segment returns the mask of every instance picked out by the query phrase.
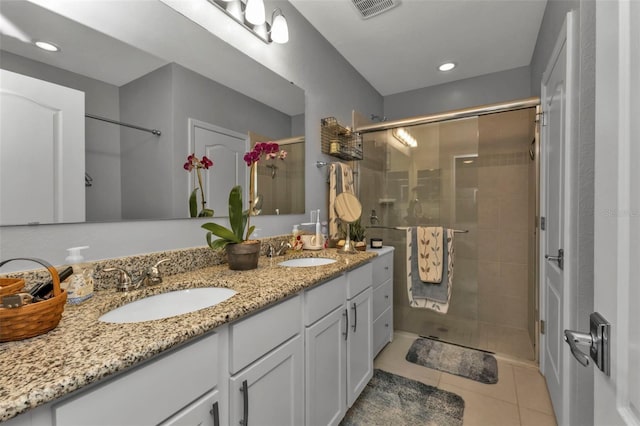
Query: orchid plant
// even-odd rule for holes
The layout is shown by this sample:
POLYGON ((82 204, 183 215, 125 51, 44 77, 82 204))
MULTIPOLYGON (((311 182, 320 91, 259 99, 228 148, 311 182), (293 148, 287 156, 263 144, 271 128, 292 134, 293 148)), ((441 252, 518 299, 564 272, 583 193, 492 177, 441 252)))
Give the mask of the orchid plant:
POLYGON ((213 166, 213 162, 204 155, 201 160, 193 154, 192 154, 187 157, 187 161, 184 163, 183 167, 186 171, 190 172, 195 169, 198 182, 198 187, 194 188, 189 198, 189 207, 190 217, 212 217, 214 214, 214 210, 206 208, 206 202, 204 194, 203 183, 202 181, 201 168, 206 170, 213 166), (201 211, 198 212, 197 192, 200 192, 201 211))
MULTIPOLYGON (((278 159, 283 160, 287 157, 287 152, 284 150, 280 150, 279 145, 274 142, 259 142, 255 144, 253 149, 245 154, 243 158, 250 170, 249 197, 249 211, 247 225, 250 225, 250 216, 253 215, 255 207, 256 190, 255 188, 257 172, 257 164, 263 157, 268 160, 278 159)), ((247 233, 247 240, 249 237, 249 233, 247 233)))
POLYGON ((254 148, 245 154, 243 158, 250 170, 249 208, 242 212, 242 190, 241 186, 235 186, 231 191, 229 195, 229 220, 231 229, 225 227, 215 223, 206 223, 201 226, 208 231, 206 238, 208 245, 213 249, 220 249, 226 247, 227 244, 235 244, 248 241, 255 227, 250 225, 250 218, 254 211, 255 197, 255 181, 257 162, 264 158, 268 160, 279 159, 283 160, 287 157, 287 152, 280 149, 278 144, 274 142, 260 142, 255 144, 254 148), (212 241, 213 234, 219 238, 212 241))

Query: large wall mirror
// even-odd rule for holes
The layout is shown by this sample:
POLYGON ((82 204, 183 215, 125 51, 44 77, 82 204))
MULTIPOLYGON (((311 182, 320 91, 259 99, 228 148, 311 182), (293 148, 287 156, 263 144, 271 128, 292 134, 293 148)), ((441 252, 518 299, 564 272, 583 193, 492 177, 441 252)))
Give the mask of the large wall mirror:
POLYGON ((196 173, 183 168, 189 154, 209 157, 215 164, 202 172, 207 206, 213 208, 216 216, 227 216, 226 204, 230 187, 236 182, 246 187, 249 172, 241 157, 257 140, 278 141, 289 154, 284 162, 262 165, 258 177, 258 192, 264 201, 260 214, 304 214, 304 91, 236 50, 160 1, 130 2, 91 1, 87 2, 33 0, 2 2, 0 11, 3 22, 0 43, 1 98, 0 175, 0 225, 189 218, 189 196, 199 184, 196 173), (48 40, 59 46, 60 52, 48 52, 35 47, 34 40, 48 40))

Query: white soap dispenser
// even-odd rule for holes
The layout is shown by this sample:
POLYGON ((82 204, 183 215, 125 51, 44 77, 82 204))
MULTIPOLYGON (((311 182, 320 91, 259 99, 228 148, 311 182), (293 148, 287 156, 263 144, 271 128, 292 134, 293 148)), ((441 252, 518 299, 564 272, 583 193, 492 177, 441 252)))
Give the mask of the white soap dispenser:
POLYGON ((67 299, 67 304, 78 304, 92 297, 94 289, 93 273, 93 269, 91 265, 85 262, 84 258, 81 254, 81 250, 88 249, 88 246, 76 247, 67 249, 69 253, 65 260, 73 269, 73 275, 68 279, 69 283, 67 287, 68 294, 67 299))

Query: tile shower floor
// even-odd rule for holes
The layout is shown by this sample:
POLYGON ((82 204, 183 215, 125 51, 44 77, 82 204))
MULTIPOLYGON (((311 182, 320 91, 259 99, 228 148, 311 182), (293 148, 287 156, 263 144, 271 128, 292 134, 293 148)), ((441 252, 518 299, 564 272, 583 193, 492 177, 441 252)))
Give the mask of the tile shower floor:
POLYGON ((413 342, 418 336, 409 332, 395 331, 393 342, 387 345, 374 361, 374 367, 458 394, 465 400, 463 426, 481 425, 494 426, 508 425, 537 426, 556 425, 555 419, 544 377, 539 372, 537 366, 533 362, 517 361, 496 355, 498 366, 498 384, 488 385, 414 364, 405 360, 406 353, 413 342))
POLYGON ((534 348, 528 334, 527 330, 501 326, 489 323, 477 322, 445 316, 437 317, 433 316, 420 321, 407 320, 404 324, 410 324, 410 328, 402 330, 424 336, 433 336, 445 341, 456 343, 461 345, 485 350, 522 360, 535 361, 534 348))

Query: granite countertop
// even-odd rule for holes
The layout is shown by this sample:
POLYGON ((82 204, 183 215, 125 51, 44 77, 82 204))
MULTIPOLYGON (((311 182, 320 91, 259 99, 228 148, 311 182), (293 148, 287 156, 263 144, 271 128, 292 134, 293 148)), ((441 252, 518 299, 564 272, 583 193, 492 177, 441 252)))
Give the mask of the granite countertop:
POLYGON ((376 256, 375 252, 360 252, 349 255, 339 254, 334 248, 315 252, 291 252, 285 256, 271 258, 261 257, 258 269, 250 271, 232 271, 224 264, 165 277, 162 284, 124 293, 107 290, 97 291, 93 297, 82 304, 74 306, 67 305, 57 328, 44 335, 17 342, 0 343, 0 421, 4 421, 30 409, 61 397, 69 393, 134 365, 224 324, 231 322, 367 262, 376 256), (233 297, 215 306, 174 317, 138 323, 116 324, 99 322, 98 318, 107 311, 143 297, 175 290, 199 287, 227 287, 237 292, 233 297), (297 257, 328 257, 337 259, 335 263, 318 267, 289 268, 276 265, 284 260, 297 257))

